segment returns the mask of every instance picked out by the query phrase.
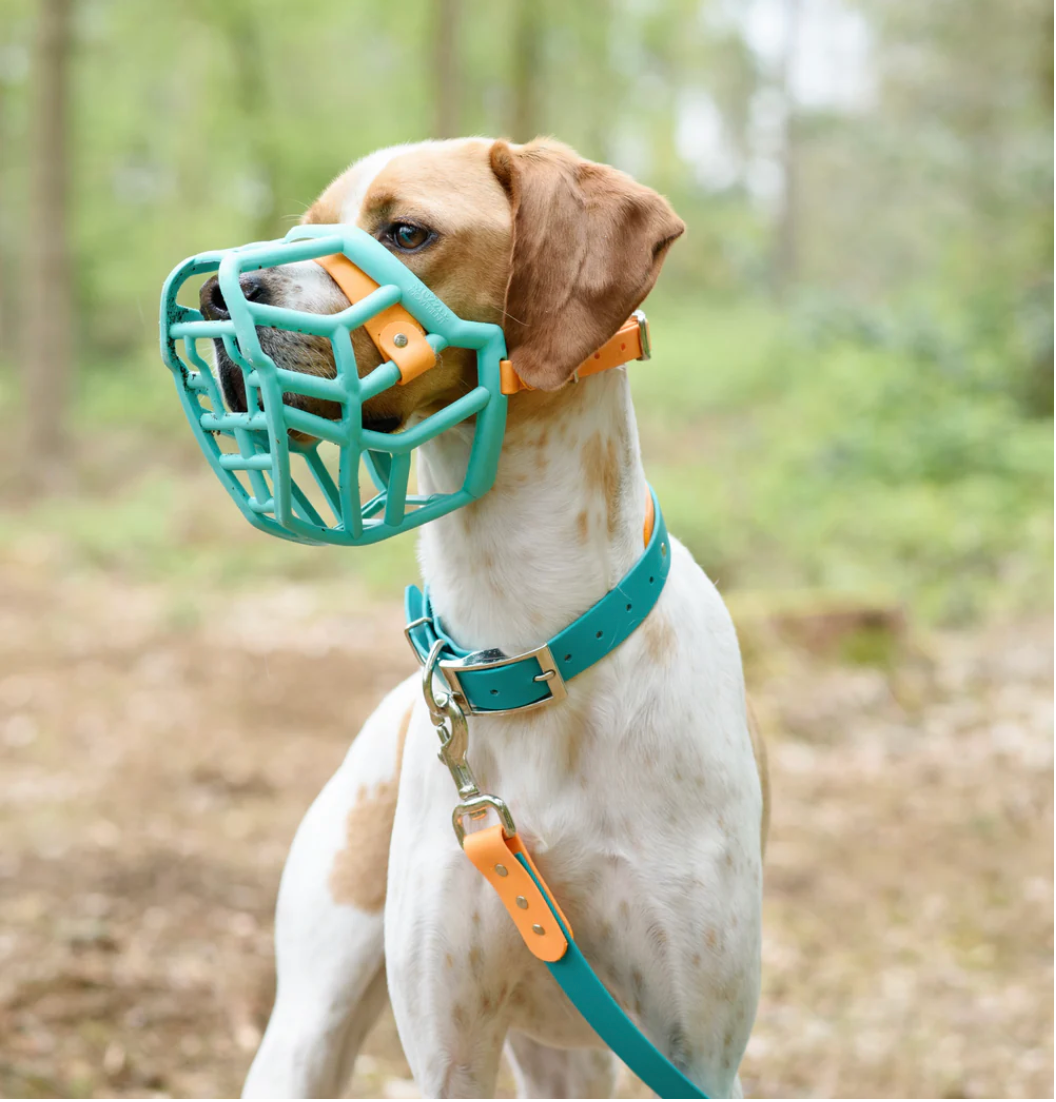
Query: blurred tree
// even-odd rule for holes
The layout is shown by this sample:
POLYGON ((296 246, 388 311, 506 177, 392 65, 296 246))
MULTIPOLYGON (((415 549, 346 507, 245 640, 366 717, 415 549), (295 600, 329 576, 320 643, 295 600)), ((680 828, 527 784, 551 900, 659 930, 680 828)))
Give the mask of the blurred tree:
POLYGON ((783 0, 784 24, 780 75, 782 110, 780 149, 782 184, 776 225, 775 256, 773 267, 774 284, 779 296, 785 296, 798 278, 799 226, 799 173, 798 122, 793 83, 796 68, 801 16, 801 0, 783 0))
POLYGON ((26 325, 23 358, 27 443, 34 459, 27 473, 44 488, 53 488, 66 481, 69 442, 67 421, 74 367, 72 336, 73 317, 71 252, 68 228, 69 157, 68 142, 68 111, 71 46, 71 0, 39 0, 34 58, 33 155, 30 207, 32 246, 26 254, 26 325))
POLYGON ((461 0, 434 0, 435 25, 433 29, 433 91, 435 115, 432 132, 436 138, 450 138, 460 135, 462 66, 460 53, 461 23, 461 0))
POLYGON ((540 116, 541 86, 544 78, 543 67, 544 38, 547 19, 546 5, 540 0, 516 0, 515 28, 512 45, 511 88, 512 95, 509 128, 509 136, 516 142, 528 142, 543 130, 540 116))
MULTIPOLYGON (((4 158, 0 163, 0 363, 8 363, 16 355, 16 340, 14 332, 16 309, 13 290, 14 286, 13 229, 9 224, 8 212, 13 204, 5 201, 9 184, 7 167, 8 159, 4 158)), ((10 149, 12 144, 8 119, 8 100, 4 75, 0 71, 0 149, 10 149)))
POLYGON ((282 158, 276 143, 276 121, 272 107, 273 75, 265 52, 259 7, 244 0, 228 0, 223 4, 207 4, 202 8, 206 18, 213 22, 225 46, 230 60, 235 109, 240 123, 251 177, 255 183, 251 237, 255 240, 266 240, 278 234, 278 198, 281 193, 282 158))

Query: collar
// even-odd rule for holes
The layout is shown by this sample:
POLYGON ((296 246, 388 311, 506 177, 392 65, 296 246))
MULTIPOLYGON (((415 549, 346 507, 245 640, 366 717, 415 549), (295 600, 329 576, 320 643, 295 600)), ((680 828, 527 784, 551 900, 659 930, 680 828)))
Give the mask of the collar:
MULTIPOLYGON (((428 341, 422 327, 402 305, 394 303, 367 320, 364 325, 373 342, 385 360, 395 363, 400 373, 399 385, 404 385, 433 366, 436 361, 436 351, 428 341)), ((643 311, 636 309, 615 335, 578 366, 573 375, 575 380, 637 360, 649 360, 651 355, 648 321, 643 311)), ((314 259, 331 277, 352 305, 378 290, 379 285, 342 253, 314 259)), ((501 393, 507 396, 533 389, 518 376, 510 360, 501 360, 501 393)))
MULTIPOLYGON (((633 360, 648 360, 652 357, 648 321, 643 311, 635 310, 631 316, 612 337, 577 367, 572 376, 576 380, 625 364, 633 360)), ((518 376, 509 360, 501 360, 500 365, 502 394, 511 395, 524 390, 535 390, 518 376)))
POLYGON ((406 636, 420 664, 424 664, 436 642, 443 642, 438 665, 448 685, 468 713, 497 715, 524 711, 564 699, 567 695, 567 682, 608 655, 634 632, 656 604, 670 570, 670 542, 654 491, 649 486, 646 525, 646 546, 643 554, 618 585, 570 625, 536 649, 511 657, 494 648, 472 651, 460 646, 444 629, 425 591, 408 585, 405 596, 406 636))

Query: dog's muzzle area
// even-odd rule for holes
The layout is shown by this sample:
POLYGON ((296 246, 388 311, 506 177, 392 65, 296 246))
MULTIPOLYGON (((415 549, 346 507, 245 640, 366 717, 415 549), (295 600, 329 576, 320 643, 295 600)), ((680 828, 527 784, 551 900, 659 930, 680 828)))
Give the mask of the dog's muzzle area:
MULTIPOLYGON (((303 262, 241 274, 239 283, 243 294, 248 301, 300 310, 308 313, 335 314, 348 307, 348 300, 326 272, 314 262, 303 262)), ((326 337, 280 329, 257 327, 261 349, 281 368, 333 379, 336 372, 332 347, 326 337)), ((215 360, 225 401, 233 412, 247 412, 247 399, 242 369, 229 358, 222 340, 213 340, 215 360)), ((230 316, 217 276, 213 275, 202 286, 199 293, 200 312, 206 320, 227 320, 230 316)), ((339 404, 288 392, 284 396, 284 403, 332 419, 340 418, 341 410, 339 404)), ((363 376, 381 362, 369 339, 356 342, 357 363, 363 376)), ((400 426, 401 419, 382 415, 370 416, 369 402, 364 408, 364 424, 377 431, 392 432, 400 426)))

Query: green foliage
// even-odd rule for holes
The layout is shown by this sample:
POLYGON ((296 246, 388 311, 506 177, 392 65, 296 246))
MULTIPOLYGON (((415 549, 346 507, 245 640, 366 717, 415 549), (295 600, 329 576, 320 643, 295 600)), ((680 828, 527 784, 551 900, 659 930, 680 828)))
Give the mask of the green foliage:
MULTIPOLYGON (((668 260, 653 317, 658 359, 633 369, 647 462, 671 523, 723 586, 878 593, 945 621, 1052 599, 1052 7, 1041 0, 843 0, 832 7, 861 20, 868 40, 869 93, 850 104, 789 102, 780 57, 760 54, 738 5, 680 0, 655 3, 461 0, 457 97, 464 132, 506 134, 524 114, 590 156, 620 164, 669 195, 689 227, 668 260), (694 103, 713 113, 731 173, 717 182, 685 122, 694 103), (794 205, 754 191, 759 170, 780 170, 783 157, 797 168, 794 205), (538 58, 518 86, 523 4, 531 2, 538 58), (796 239, 794 270, 775 280, 775 255, 783 232, 796 239), (790 107, 785 149, 767 129, 790 107)), ((388 593, 414 573, 412 545, 346 556, 287 547, 251 532, 200 469, 154 347, 158 288, 174 262, 194 251, 282 233, 345 164, 376 147, 430 136, 436 91, 430 60, 438 8, 427 0, 388 4, 90 0, 75 5, 71 211, 79 326, 77 501, 23 503, 15 463, 5 463, 0 488, 12 501, 0 518, 0 553, 18 554, 35 539, 70 566, 154 577, 362 576, 388 593)), ((21 316, 19 265, 30 249, 33 0, 9 0, 0 11, 0 286, 0 355, 0 424, 14 454, 20 391, 11 364, 32 371, 32 349, 21 348, 10 324, 21 316)))
POLYGON ((770 590, 810 588, 903 600, 929 618, 947 621, 1051 601, 1053 450, 1051 423, 1028 418, 1001 384, 1001 361, 948 343, 908 321, 851 332, 842 320, 819 331, 816 314, 787 319, 759 308, 720 310, 653 309, 658 361, 635 374, 645 456, 673 526, 721 585, 770 590))

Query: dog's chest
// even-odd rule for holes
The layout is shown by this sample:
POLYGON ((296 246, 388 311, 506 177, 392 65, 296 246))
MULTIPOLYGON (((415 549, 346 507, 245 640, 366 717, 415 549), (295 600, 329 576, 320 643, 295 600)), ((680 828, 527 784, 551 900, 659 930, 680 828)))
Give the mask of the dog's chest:
MULTIPOLYGON (((573 926, 578 944, 610 991, 636 1018, 704 1042, 726 1016, 740 1014, 748 1027, 755 998, 759 895, 758 806, 747 737, 734 714, 710 717, 707 731, 694 724, 693 712, 661 684, 645 694, 617 663, 587 675, 577 699, 591 702, 513 719, 471 724, 470 755, 483 788, 501 795, 511 806, 524 841, 573 926)), ((443 901, 417 923, 434 929, 433 943, 447 948, 426 955, 419 966, 436 972, 453 1014, 503 1015, 511 1027, 560 1047, 599 1043, 538 960, 529 955, 497 898, 461 854, 452 854, 442 827, 434 842, 409 857, 417 867, 410 880, 430 886, 420 897, 403 899, 395 909, 408 923, 421 898, 443 901)), ((416 806, 440 806, 442 823, 454 799, 445 772, 416 752, 410 773, 421 770, 416 806)), ((642 638, 628 645, 623 659, 633 664, 649 644, 642 638)), ((742 1030, 724 1027, 712 1045, 740 1036, 742 1030)), ((423 724, 420 746, 424 752, 434 734, 423 724)))

